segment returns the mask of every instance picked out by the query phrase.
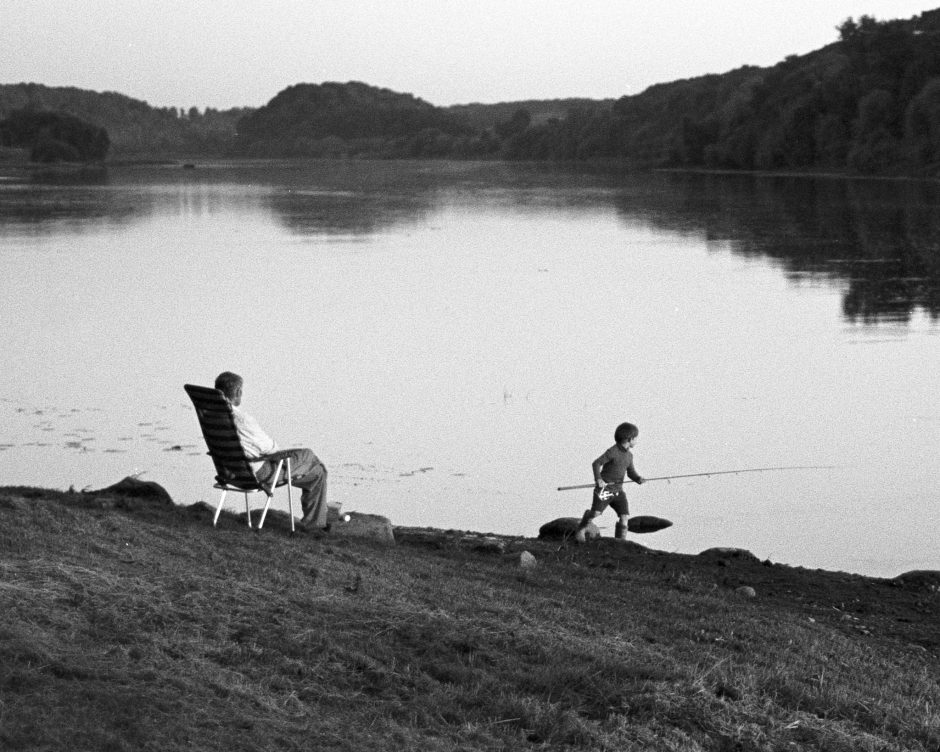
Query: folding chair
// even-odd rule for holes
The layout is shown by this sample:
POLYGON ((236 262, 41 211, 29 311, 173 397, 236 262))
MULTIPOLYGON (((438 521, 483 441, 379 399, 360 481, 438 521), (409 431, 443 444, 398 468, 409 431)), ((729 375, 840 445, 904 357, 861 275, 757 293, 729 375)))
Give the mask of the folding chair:
POLYGON ((218 389, 185 384, 184 388, 194 405, 201 429, 217 472, 214 487, 222 492, 214 515, 213 526, 217 524, 228 491, 244 493, 248 527, 252 528, 249 494, 262 491, 267 497, 257 529, 263 526, 276 487, 287 484, 291 531, 295 532, 295 525, 290 480, 291 475, 289 449, 253 458, 247 457, 239 440, 231 405, 218 389), (266 461, 276 462, 276 469, 267 486, 259 480, 252 465, 259 465, 266 461), (281 468, 287 469, 282 477, 281 468))

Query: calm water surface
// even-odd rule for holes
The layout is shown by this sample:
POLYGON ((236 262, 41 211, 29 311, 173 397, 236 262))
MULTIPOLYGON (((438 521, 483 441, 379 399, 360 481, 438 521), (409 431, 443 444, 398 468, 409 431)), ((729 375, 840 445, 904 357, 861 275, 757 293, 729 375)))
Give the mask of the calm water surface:
MULTIPOLYGON (((740 546, 772 561, 890 576, 915 568, 940 568, 937 451, 940 427, 936 380, 940 365, 940 193, 937 184, 677 174, 631 175, 474 164, 314 163, 111 168, 106 174, 64 180, 6 173, 0 191, 0 483, 96 489, 135 471, 164 485, 178 502, 215 501, 211 468, 183 383, 211 384, 219 370, 235 370, 246 378, 245 406, 283 446, 310 445, 331 468, 332 496, 348 509, 383 514, 398 523, 533 535, 544 521, 580 514, 590 501, 590 491, 557 492, 556 486, 591 482, 590 462, 612 443, 613 429, 624 419, 640 425, 636 465, 646 477, 782 465, 835 465, 835 469, 716 476, 630 486, 631 513, 668 517, 675 527, 639 540, 655 548, 693 553, 712 546, 740 546)), ((609 511, 599 522, 610 535, 615 517, 609 511)))

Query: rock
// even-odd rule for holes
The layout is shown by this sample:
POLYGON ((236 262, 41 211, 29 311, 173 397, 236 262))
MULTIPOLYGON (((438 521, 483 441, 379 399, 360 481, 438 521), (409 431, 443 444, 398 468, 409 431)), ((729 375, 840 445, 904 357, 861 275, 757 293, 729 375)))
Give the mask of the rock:
POLYGON ((449 535, 443 531, 435 529, 425 528, 395 527, 394 532, 396 542, 401 542, 413 545, 420 545, 435 549, 443 549, 452 543, 449 535))
POLYGON ((506 541, 490 536, 484 536, 470 539, 470 546, 472 550, 480 553, 497 554, 501 554, 505 552, 506 545, 506 541))
POLYGON ((89 491, 84 493, 86 500, 96 502, 96 505, 105 508, 116 508, 134 511, 149 508, 174 508, 175 504, 167 491, 158 483, 150 481, 143 481, 133 476, 128 476, 117 483, 102 489, 89 491))
POLYGON ((756 598, 756 592, 754 588, 749 586, 741 586, 736 588, 734 592, 739 595, 746 598, 756 598))
POLYGON ((518 562, 518 566, 523 569, 531 569, 537 565, 537 561, 534 555, 527 551, 522 551, 518 556, 517 560, 518 562))
MULTIPOLYGON (((580 518, 570 517, 565 517, 553 520, 541 526, 539 530, 538 538, 542 540, 566 540, 573 537, 578 528, 580 522, 580 518)), ((594 523, 590 521, 585 529, 585 539, 589 540, 600 538, 600 531, 594 523)))
POLYGON ((741 561, 747 561, 759 563, 759 559, 754 554, 747 550, 738 548, 722 547, 714 547, 701 552, 699 556, 706 559, 716 560, 719 562, 728 562, 732 560, 741 561))
POLYGON ((97 491, 92 491, 88 493, 99 494, 110 494, 137 498, 158 499, 173 504, 173 500, 167 491, 156 482, 148 481, 143 481, 133 476, 128 476, 117 483, 97 491))
POLYGON ((394 545, 395 539, 392 523, 387 517, 355 512, 341 515, 336 521, 331 523, 330 537, 345 538, 356 538, 372 540, 383 544, 394 545))
POLYGON ((342 513, 342 502, 329 502, 327 505, 327 523, 331 525, 343 522, 348 522, 348 516, 342 513))
POLYGON ((630 532, 638 534, 652 533, 672 526, 672 522, 666 519, 647 515, 640 515, 642 516, 633 517, 628 520, 627 530, 630 532))

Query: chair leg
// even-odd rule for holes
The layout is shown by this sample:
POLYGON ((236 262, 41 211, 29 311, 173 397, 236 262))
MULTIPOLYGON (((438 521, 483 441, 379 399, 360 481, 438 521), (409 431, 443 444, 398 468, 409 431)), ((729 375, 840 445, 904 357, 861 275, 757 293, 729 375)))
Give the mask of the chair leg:
POLYGON ((288 482, 287 483, 287 487, 291 532, 295 533, 295 521, 294 517, 291 487, 291 470, 290 457, 286 457, 286 469, 288 482))
POLYGON ((249 528, 252 528, 251 513, 249 503, 249 495, 246 491, 244 494, 245 498, 245 503, 247 523, 249 528))
POLYGON ((223 505, 226 495, 226 490, 222 490, 222 493, 216 509, 213 521, 213 526, 215 527, 219 518, 223 505))
POLYGON ((279 460, 272 478, 270 489, 266 490, 267 499, 259 522, 258 529, 260 530, 263 525, 270 506, 280 473, 283 464, 283 460, 279 460))

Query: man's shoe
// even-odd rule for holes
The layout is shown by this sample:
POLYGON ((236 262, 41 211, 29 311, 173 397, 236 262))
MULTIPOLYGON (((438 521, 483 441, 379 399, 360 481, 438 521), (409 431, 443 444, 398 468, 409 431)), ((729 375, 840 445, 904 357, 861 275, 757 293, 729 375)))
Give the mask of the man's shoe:
POLYGON ((296 531, 306 534, 311 534, 315 536, 321 536, 327 534, 331 529, 331 525, 327 524, 325 527, 321 527, 301 521, 295 524, 296 531))

